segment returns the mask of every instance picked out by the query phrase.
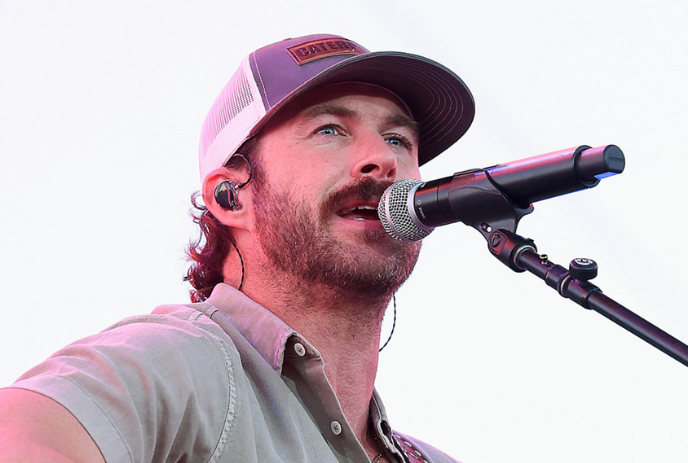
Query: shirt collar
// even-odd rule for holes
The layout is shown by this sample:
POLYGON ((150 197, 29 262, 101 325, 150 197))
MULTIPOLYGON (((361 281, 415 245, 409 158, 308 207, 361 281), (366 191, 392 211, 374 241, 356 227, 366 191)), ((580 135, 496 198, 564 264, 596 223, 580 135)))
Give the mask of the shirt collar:
POLYGON ((382 441, 386 448, 390 449, 394 448, 392 430, 389 424, 385 408, 379 395, 376 389, 374 389, 370 404, 370 422, 374 427, 375 435, 382 441))
POLYGON ((286 344, 289 338, 297 333, 269 310, 250 299, 243 293, 231 286, 222 283, 216 285, 211 295, 206 302, 217 308, 219 312, 233 324, 236 328, 272 367, 276 371, 281 372, 286 344))

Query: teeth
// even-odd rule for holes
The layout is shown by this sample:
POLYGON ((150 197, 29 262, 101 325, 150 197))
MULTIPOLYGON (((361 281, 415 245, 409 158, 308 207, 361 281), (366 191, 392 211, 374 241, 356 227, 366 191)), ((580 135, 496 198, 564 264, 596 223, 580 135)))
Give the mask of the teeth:
MULTIPOLYGON (((358 212, 356 211, 366 211, 366 216, 368 216, 371 211, 377 211, 377 208, 375 206, 367 205, 360 205, 362 206, 357 206, 353 208, 344 210, 338 214, 344 216, 349 216, 358 212)), ((353 220, 366 220, 366 217, 358 217, 353 220)))

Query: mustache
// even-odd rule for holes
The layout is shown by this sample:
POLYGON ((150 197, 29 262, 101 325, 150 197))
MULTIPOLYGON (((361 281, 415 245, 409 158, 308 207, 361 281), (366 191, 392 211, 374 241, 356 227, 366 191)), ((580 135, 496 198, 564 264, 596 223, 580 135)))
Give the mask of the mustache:
POLYGON ((352 200, 379 200, 386 189, 394 183, 391 181, 379 181, 369 177, 365 177, 356 180, 331 193, 322 204, 321 213, 325 216, 329 215, 337 211, 348 202, 352 200))

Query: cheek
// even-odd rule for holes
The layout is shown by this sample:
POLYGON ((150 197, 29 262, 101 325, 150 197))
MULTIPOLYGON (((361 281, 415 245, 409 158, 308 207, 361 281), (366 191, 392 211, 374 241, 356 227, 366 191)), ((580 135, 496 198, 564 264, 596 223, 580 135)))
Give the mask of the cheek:
POLYGON ((283 195, 287 195, 288 199, 294 204, 298 204, 307 209, 313 211, 317 210, 335 187, 338 179, 335 175, 327 176, 322 171, 306 166, 302 166, 297 170, 290 168, 286 168, 275 180, 270 189, 278 191, 283 195))
POLYGON ((328 159, 321 159, 316 162, 307 162, 302 165, 300 169, 300 174, 296 180, 306 192, 313 194, 314 200, 327 193, 342 183, 346 183, 351 179, 349 171, 350 167, 345 160, 334 156, 328 159))
POLYGON ((296 163, 282 162, 272 162, 267 167, 264 163, 263 169, 264 181, 269 189, 274 192, 285 194, 301 193, 302 187, 304 183, 304 179, 308 174, 309 169, 296 163))
POLYGON ((420 180, 421 178, 419 168, 416 160, 410 160, 403 162, 399 162, 397 179, 407 178, 411 179, 420 180))

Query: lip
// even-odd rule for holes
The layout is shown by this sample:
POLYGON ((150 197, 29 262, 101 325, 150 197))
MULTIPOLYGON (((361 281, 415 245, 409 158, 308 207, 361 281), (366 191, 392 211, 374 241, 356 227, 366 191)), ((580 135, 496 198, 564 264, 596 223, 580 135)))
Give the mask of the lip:
POLYGON ((335 220, 345 229, 361 231, 374 230, 382 230, 384 229, 381 222, 378 220, 367 220, 349 219, 336 215, 335 220))

